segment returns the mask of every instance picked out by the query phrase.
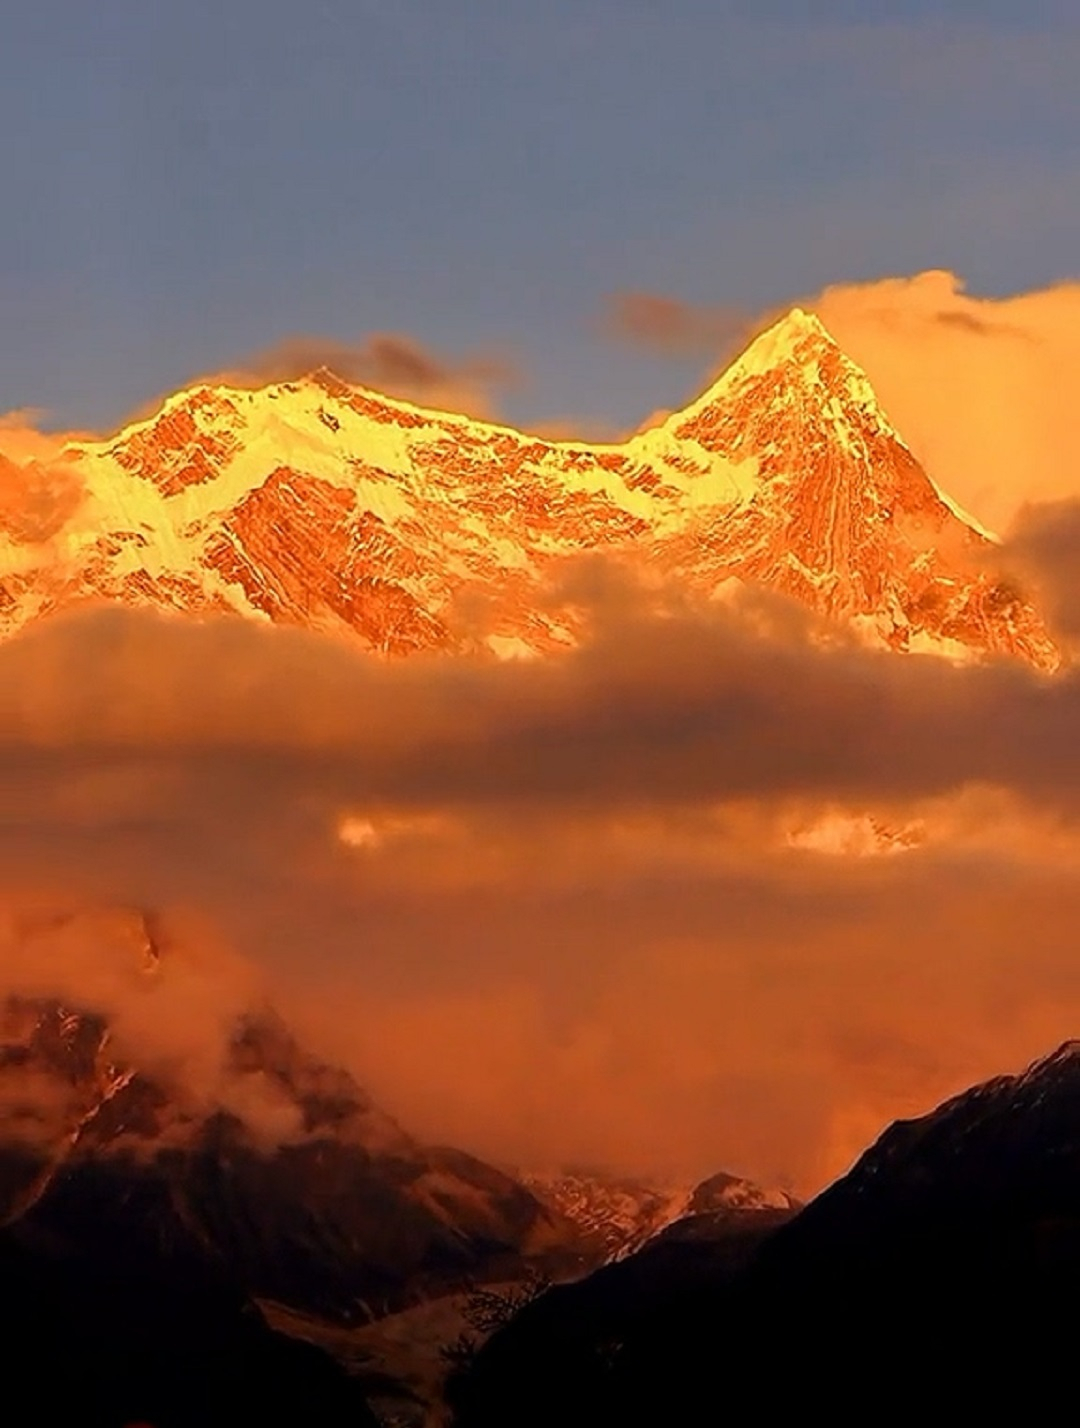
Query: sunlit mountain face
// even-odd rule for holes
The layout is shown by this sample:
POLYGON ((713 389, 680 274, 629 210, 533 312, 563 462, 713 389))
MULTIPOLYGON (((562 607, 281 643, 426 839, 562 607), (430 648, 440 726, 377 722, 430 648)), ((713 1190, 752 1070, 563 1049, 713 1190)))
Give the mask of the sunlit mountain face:
POLYGON ((619 445, 549 442, 512 430, 391 400, 319 370, 305 379, 250 390, 201 383, 168 399, 156 414, 105 441, 69 447, 64 460, 79 496, 63 528, 45 545, 28 543, 25 522, 0 522, 0 631, 12 634, 46 615, 97 600, 203 615, 222 613, 340 633, 368 648, 395 654, 486 649, 499 656, 534 655, 563 648, 578 635, 573 608, 552 609, 547 587, 566 559, 603 553, 710 597, 737 581, 760 583, 858 631, 868 644, 900 651, 932 651, 959 658, 1006 653, 1051 670, 1059 657, 1037 614, 1015 589, 992 573, 993 546, 986 533, 935 487, 880 409, 866 376, 847 359, 816 318, 796 309, 760 337, 697 402, 619 445))

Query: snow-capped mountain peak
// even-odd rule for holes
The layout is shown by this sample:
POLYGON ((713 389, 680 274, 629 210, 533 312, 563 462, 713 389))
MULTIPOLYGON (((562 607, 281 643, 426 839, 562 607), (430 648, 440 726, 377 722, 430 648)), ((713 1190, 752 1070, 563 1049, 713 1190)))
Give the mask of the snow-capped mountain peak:
POLYGON ((707 596, 733 578, 763 584, 859 629, 873 644, 967 658, 1006 653, 1052 669, 1058 655, 1032 607, 991 573, 987 534, 940 494, 881 410, 866 375, 846 357, 815 316, 797 307, 754 341, 701 397, 663 423, 616 445, 551 440, 379 395, 320 369, 302 380, 251 388, 203 381, 167 399, 157 412, 103 441, 72 445, 65 457, 83 486, 83 499, 55 540, 36 546, 0 524, 0 637, 71 605, 101 600, 202 614, 215 612, 333 631, 387 653, 485 646, 497 655, 547 653, 577 638, 573 621, 553 616, 543 592, 558 563, 586 552, 610 554, 657 569, 707 596), (487 612, 483 630, 463 625, 460 613, 478 593, 487 612))
POLYGON ((660 1185, 599 1170, 567 1169, 553 1174, 525 1173, 520 1178, 540 1200, 578 1227, 588 1242, 599 1245, 606 1260, 622 1259, 665 1232, 730 1222, 734 1218, 779 1212, 790 1213, 798 1204, 785 1190, 764 1188, 741 1177, 721 1171, 696 1185, 660 1185))

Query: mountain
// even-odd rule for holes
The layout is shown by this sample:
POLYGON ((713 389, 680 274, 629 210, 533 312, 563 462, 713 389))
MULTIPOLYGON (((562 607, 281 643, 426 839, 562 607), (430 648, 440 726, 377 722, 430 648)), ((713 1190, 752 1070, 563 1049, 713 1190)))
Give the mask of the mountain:
POLYGON ((450 413, 428 411, 344 382, 326 370, 253 390, 202 382, 169 398, 157 413, 107 440, 71 445, 64 461, 83 498, 58 535, 35 545, 12 513, 0 516, 0 635, 11 634, 46 614, 97 599, 201 615, 217 612, 335 631, 385 653, 485 648, 502 657, 557 650, 578 633, 574 611, 552 611, 543 590, 561 562, 586 552, 604 552, 665 573, 708 595, 733 579, 757 582, 853 626, 875 645, 956 655, 1008 654, 1050 670, 1059 657, 1033 608, 987 569, 993 544, 930 480, 884 416, 865 376, 846 358, 815 317, 796 309, 756 340, 702 397, 661 424, 617 445, 549 441, 450 413))
MULTIPOLYGON (((794 1212, 794 1203, 784 1192, 766 1191, 737 1177, 719 1173, 693 1190, 660 1188, 598 1169, 553 1175, 521 1174, 519 1178, 538 1198, 579 1230, 588 1268, 629 1262, 633 1301, 643 1265, 647 1281, 672 1272, 681 1286, 686 1269, 696 1266, 700 1272, 731 1258, 734 1244, 772 1228, 794 1212)), ((549 1288, 549 1281, 524 1264, 512 1278, 430 1298, 366 1324, 344 1325, 263 1302, 261 1307, 274 1328, 321 1347, 346 1366, 387 1428, 435 1428, 446 1423, 446 1387, 486 1340, 549 1288)), ((625 1284, 617 1272, 610 1284, 602 1274, 589 1283, 603 1283, 605 1293, 624 1298, 625 1284)), ((573 1284, 582 1277, 579 1273, 556 1275, 556 1281, 573 1284)))
MULTIPOLYGON (((422 1145, 381 1112, 348 1074, 303 1053, 278 1017, 266 1008, 238 1020, 229 1035, 220 1100, 206 1101, 187 1084, 121 1056, 107 1018, 49 1000, 9 998, 0 1014, 0 1330, 28 1364, 50 1364, 64 1387, 57 1418, 109 1428, 142 1421, 163 1428, 241 1423, 375 1426, 366 1406, 373 1398, 395 1410, 419 1371, 433 1381, 419 1421, 434 1409, 444 1366, 435 1347, 399 1345, 388 1331, 357 1357, 363 1326, 463 1294, 476 1284, 579 1275, 601 1261, 598 1249, 512 1177, 457 1149, 422 1145)), ((9 1380, 21 1381, 5 1357, 9 1380)))
POLYGON ((624 1257, 660 1236, 708 1238, 717 1227, 726 1224, 732 1215, 791 1211, 797 1203, 787 1192, 763 1188, 746 1179, 721 1172, 690 1188, 658 1185, 603 1170, 581 1170, 545 1175, 523 1172, 520 1178, 541 1201, 578 1227, 585 1242, 595 1244, 602 1261, 607 1262, 624 1257))
POLYGON ((1031 1421, 1045 1421, 1074 1380, 1080 1268, 1080 1043, 1070 1043, 1018 1075, 998 1077, 952 1099, 925 1117, 891 1126, 842 1179, 793 1217, 718 1253, 660 1241, 574 1285, 560 1287, 528 1307, 484 1348, 454 1391, 460 1428, 512 1422, 523 1428, 557 1421, 571 1428, 700 1421, 749 1404, 764 1421, 817 1412, 840 1424, 921 1416, 993 1421, 1010 1410, 1031 1421))
MULTIPOLYGON (((271 1007, 224 1016, 215 1077, 166 1057, 126 1052, 109 1013, 38 995, 10 996, 0 1003, 0 1323, 18 1343, 46 1342, 52 1359, 67 1353, 93 1384, 78 1421, 95 1422, 93 1404, 128 1403, 130 1421, 207 1423, 207 1394, 236 1405, 240 1421, 276 1422, 268 1409, 238 1398, 238 1380, 256 1371, 280 1404, 301 1389, 326 1396, 328 1421, 359 1392, 391 1421, 420 1425, 437 1421, 450 1351, 461 1334, 476 1339, 479 1304, 486 1332, 545 1283, 570 1281, 664 1233, 710 1245, 732 1215, 749 1219, 790 1201, 723 1174, 692 1190, 656 1189, 600 1171, 550 1177, 502 1171, 460 1150, 420 1143, 380 1109, 348 1073, 306 1053, 271 1007), (165 1412, 182 1363, 194 1396, 178 1396, 173 1420, 165 1412), (344 1385, 318 1348, 348 1368, 355 1386, 344 1385), (292 1339, 317 1347, 294 1354, 292 1339)), ((94 948, 138 982, 141 998, 168 995, 174 948, 153 917, 136 911, 63 913, 35 910, 22 931, 94 948)), ((34 962, 49 963, 48 940, 33 942, 34 962)))
MULTIPOLYGON (((272 1330, 245 1284, 236 1224, 208 1216, 214 1182, 204 1177, 203 1196, 193 1194, 209 1128, 197 1104, 115 1055, 105 1017, 67 1008, 54 1001, 11 996, 0 1005, 0 1339, 7 1399, 31 1406, 41 1422, 76 1422, 95 1428, 144 1423, 160 1428, 222 1428, 236 1424, 376 1428, 363 1393, 329 1356, 272 1330)), ((386 1126, 367 1101, 345 1106, 347 1084, 303 1064, 296 1079, 297 1097, 315 1119, 339 1112, 371 1133, 386 1126)), ((123 919, 143 960, 138 974, 152 973, 156 957, 153 934, 141 919, 123 919)), ((237 1060, 246 1070, 252 1059, 250 1028, 237 1037, 237 1060)), ((243 1187, 224 1203, 242 1207, 243 1187)), ((313 1292, 318 1278, 309 1270, 305 1285, 313 1292)), ((264 1063, 282 1070, 280 1055, 264 1063)))
POLYGON ((421 1144, 376 1106, 349 1074, 304 1052, 271 1008, 237 1019, 226 1046, 224 1105, 197 1099, 181 1084, 140 1068, 117 1054, 107 1018, 50 1000, 10 997, 0 1007, 0 1223, 30 1222, 83 1185, 94 1199, 111 1183, 121 1199, 133 1185, 164 1186, 186 1222, 253 1294, 284 1306, 347 1324, 368 1321, 453 1289, 537 1273, 566 1278, 628 1253, 664 1232, 709 1234, 712 1224, 736 1214, 789 1210, 795 1203, 788 1195, 722 1172, 690 1189, 659 1187, 599 1169, 550 1175, 501 1170, 455 1148, 421 1144))
POLYGON ((513 1278, 531 1268, 561 1274, 580 1272, 600 1259, 571 1225, 508 1175, 457 1149, 421 1145, 377 1109, 349 1076, 302 1053, 281 1022, 270 1011, 241 1020, 228 1046, 228 1095, 235 1109, 201 1103, 183 1088, 113 1056, 107 1021, 54 1003, 12 1000, 6 1005, 0 1054, 0 1092, 8 1115, 0 1145, 0 1221, 28 1226, 79 1213, 78 1205, 125 1204, 134 1196, 169 1206, 198 1242, 251 1295, 343 1323, 363 1322, 475 1280, 513 1278), (269 1140, 266 1124, 271 1109, 284 1140, 269 1140))
POLYGON ((77 1203, 34 1223, 0 1228, 0 1352, 9 1422, 76 1423, 83 1428, 124 1428, 138 1424, 164 1428, 233 1428, 239 1424, 271 1428, 379 1428, 361 1389, 327 1353, 272 1330, 252 1303, 200 1246, 168 1203, 151 1204, 136 1192, 121 1199, 79 1197, 77 1203))
POLYGON ((637 1248, 681 1214, 692 1192, 683 1187, 656 1186, 639 1179, 614 1175, 599 1169, 568 1170, 546 1174, 522 1172, 521 1178, 538 1198, 576 1225, 587 1240, 599 1246, 602 1261, 617 1258, 637 1248))
MULTIPOLYGON (((508 1422, 524 1428, 557 1423, 575 1428, 713 1421, 734 1401, 706 1382, 714 1368, 721 1382, 729 1375, 724 1337, 703 1344, 702 1324, 714 1325, 717 1308, 768 1239, 795 1216, 798 1207, 789 1202, 782 1207, 754 1205, 675 1220, 627 1256, 617 1258, 578 1282, 558 1285, 519 1311, 449 1380, 445 1389, 457 1428, 491 1428, 508 1422), (670 1390, 666 1358, 670 1338, 699 1347, 687 1364, 677 1361, 675 1387, 670 1390), (668 1401, 654 1414, 658 1392, 651 1373, 655 1369, 668 1401), (692 1403, 693 1390, 700 1392, 700 1406, 692 1403), (640 1372, 626 1371, 636 1361, 640 1372)), ((774 1311, 781 1320, 787 1309, 781 1302, 774 1311)), ((744 1405, 757 1408, 751 1394, 744 1405)))

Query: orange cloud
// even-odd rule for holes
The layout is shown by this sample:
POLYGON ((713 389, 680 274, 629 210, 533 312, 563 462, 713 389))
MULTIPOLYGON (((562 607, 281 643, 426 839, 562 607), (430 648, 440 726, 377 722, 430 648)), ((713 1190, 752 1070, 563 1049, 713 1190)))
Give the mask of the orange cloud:
POLYGON ((1023 585, 1030 590, 1060 639, 1075 647, 1080 634, 1080 580, 1076 577, 1080 567, 1080 498, 1022 505, 1012 524, 1001 554, 1001 562, 1006 571, 1012 570, 1023 585))
POLYGON ((46 463, 33 459, 21 464, 0 451, 0 534, 17 545, 42 544, 58 533, 81 503, 84 492, 82 479, 73 467, 56 460, 46 463))
POLYGON ((89 432, 49 432, 42 429, 46 414, 42 409, 19 408, 0 415, 0 453, 19 465, 25 465, 31 462, 46 464, 62 459, 68 445, 76 440, 93 437, 89 432))
MULTIPOLYGON (((201 917, 172 907, 149 918, 134 908, 106 904, 49 889, 0 889, 0 988, 7 998, 53 998, 108 1019, 112 1053, 183 1087, 189 1097, 212 1105, 226 1093, 224 1061, 228 1038, 240 1014, 259 1002, 261 982, 254 963, 237 956, 201 917)), ((0 1103, 5 1099, 5 1087, 0 1083, 0 1103)))
POLYGON ((0 649, 0 884, 69 903, 198 908, 216 931, 157 1011, 82 948, 39 936, 0 962, 23 990, 58 988, 114 1010, 134 1044, 214 1094, 222 1011, 269 988, 319 1050, 345 1062, 391 1112, 422 1134, 517 1164, 582 1159, 689 1176, 725 1166, 807 1190, 837 1170, 878 1121, 918 1110, 971 1079, 1019 1062, 1075 1029, 1080 1012, 1071 930, 1080 911, 1079 686, 1073 672, 1047 682, 1021 667, 962 668, 819 642, 811 620, 780 602, 699 606, 592 574, 571 592, 591 613, 592 641, 551 662, 382 661, 327 639, 227 621, 198 624, 115 610, 44 624, 0 649), (894 856, 874 856, 877 838, 914 831, 894 856), (806 838, 849 817, 859 838, 806 838))
POLYGON ((930 796, 980 781, 1072 806, 1072 785, 1060 775, 1075 757, 1070 728, 1080 713, 1080 672, 1045 681, 1015 661, 957 668, 931 656, 905 659, 866 649, 834 630, 829 648, 819 648, 820 625, 792 602, 752 593, 730 603, 695 602, 682 593, 594 579, 571 590, 578 608, 591 608, 592 639, 558 658, 504 663, 431 655, 391 664, 301 631, 263 628, 228 619, 198 623, 112 608, 38 626, 0 650, 0 739, 35 756, 160 756, 289 761, 334 775, 354 796, 402 805, 474 806, 603 800, 613 806, 667 806, 713 799, 811 794, 851 797, 930 796))

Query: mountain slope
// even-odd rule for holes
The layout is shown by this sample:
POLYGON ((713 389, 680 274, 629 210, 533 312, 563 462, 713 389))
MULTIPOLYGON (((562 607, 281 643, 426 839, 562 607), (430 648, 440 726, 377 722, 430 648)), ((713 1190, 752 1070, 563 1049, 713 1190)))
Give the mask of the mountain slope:
POLYGON ((1080 1044, 1071 1043, 1017 1076, 999 1077, 954 1098, 924 1118, 892 1126, 842 1179, 789 1221, 720 1255, 711 1247, 655 1241, 641 1253, 536 1301, 486 1346, 456 1392, 460 1428, 559 1423, 583 1428, 709 1420, 745 1402, 766 1422, 815 1412, 841 1424, 918 1417, 994 1421, 1011 1411, 1026 1421, 1048 1421, 1054 1402, 1074 1384, 1080 1266, 1080 1044))
POLYGON ((992 549, 982 532, 939 493, 881 413, 869 384, 814 318, 796 309, 761 338, 692 406, 618 446, 551 442, 458 415, 428 411, 344 383, 327 371, 254 390, 203 383, 169 398, 157 414, 102 442, 71 446, 65 457, 84 488, 82 504, 48 545, 32 546, 14 523, 0 531, 0 634, 13 633, 40 616, 95 598, 200 614, 222 612, 337 631, 385 652, 484 647, 502 656, 549 651, 575 638, 575 616, 549 610, 544 584, 564 559, 598 550, 664 570, 706 595, 733 578, 757 581, 859 628, 874 644, 957 655, 1006 653, 1052 669, 1058 656, 1032 608, 983 568, 992 549))
POLYGON ((123 1202, 134 1194, 171 1207, 199 1244, 251 1294, 344 1322, 362 1322, 422 1298, 482 1278, 514 1277, 529 1264, 572 1272, 589 1264, 575 1229, 509 1176, 458 1150, 421 1145, 376 1109, 348 1075, 302 1054, 279 1021, 268 1012, 237 1026, 229 1051, 228 1096, 251 1115, 200 1103, 180 1087, 112 1058, 108 1028, 102 1018, 73 1013, 53 1003, 14 1003, 7 1006, 0 1086, 5 1106, 17 1108, 0 1141, 0 1220, 25 1226, 55 1215, 61 1203, 68 1221, 80 1203, 123 1202), (266 1138, 270 1108, 283 1140, 266 1138))
POLYGON ((77 1423, 86 1428, 118 1428, 138 1422, 158 1428, 233 1428, 237 1423, 286 1428, 302 1423, 321 1428, 376 1428, 377 1421, 358 1388, 328 1355, 271 1330, 248 1298, 189 1232, 170 1204, 147 1198, 129 1187, 127 1195, 88 1196, 82 1187, 73 1206, 54 1201, 47 1212, 0 1231, 0 1331, 5 1393, 20 1422, 77 1423))
POLYGON ((586 1242, 597 1246, 599 1258, 605 1261, 621 1258, 661 1236, 707 1239, 713 1230, 742 1215, 788 1213, 797 1205, 785 1191, 765 1189, 745 1179, 721 1172, 690 1188, 652 1185, 647 1182, 600 1171, 581 1170, 552 1175, 522 1173, 521 1180, 545 1204, 577 1226, 586 1242))

